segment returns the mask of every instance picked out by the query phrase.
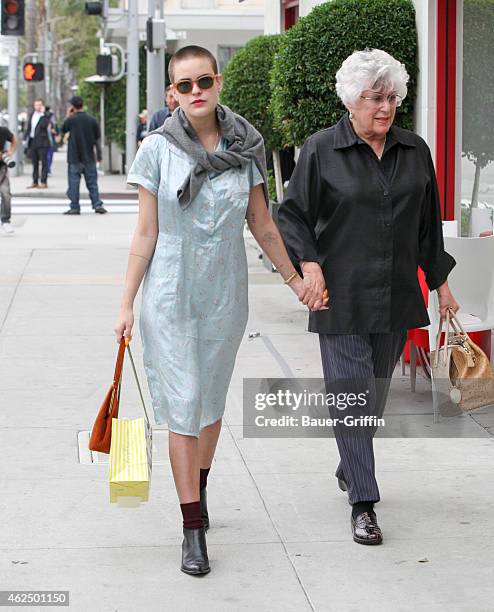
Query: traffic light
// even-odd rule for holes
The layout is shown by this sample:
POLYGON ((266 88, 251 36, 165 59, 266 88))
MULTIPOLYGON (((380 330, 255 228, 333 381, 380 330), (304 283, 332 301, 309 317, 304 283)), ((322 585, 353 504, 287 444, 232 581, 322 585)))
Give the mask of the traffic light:
POLYGON ((23 67, 23 73, 25 81, 34 82, 39 82, 44 80, 44 64, 40 63, 26 62, 23 67))
POLYGON ((166 27, 165 20, 159 19, 148 18, 146 24, 146 47, 149 52, 153 52, 162 49, 166 49, 167 44, 166 35, 166 27))
POLYGON ((96 1, 86 1, 85 4, 85 13, 88 15, 102 15, 103 13, 103 3, 102 1, 98 1, 94 0, 96 1))
POLYGON ((1 0, 1 34, 5 36, 20 36, 24 35, 25 25, 25 0, 1 0))

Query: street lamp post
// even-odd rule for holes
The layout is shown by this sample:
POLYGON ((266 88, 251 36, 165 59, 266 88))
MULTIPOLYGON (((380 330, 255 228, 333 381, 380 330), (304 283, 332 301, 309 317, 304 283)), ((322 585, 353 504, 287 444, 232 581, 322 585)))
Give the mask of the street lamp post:
POLYGON ((135 156, 137 145, 136 141, 137 129, 137 119, 139 111, 139 46, 138 23, 138 13, 137 0, 128 0, 128 23, 127 46, 127 71, 126 94, 126 172, 130 168, 135 156))
MULTIPOLYGON (((147 98, 146 102, 147 106, 149 121, 152 116, 163 104, 162 103, 165 86, 165 49, 158 49, 151 52, 148 48, 147 53, 147 98)), ((148 0, 148 17, 152 19, 156 18, 157 8, 157 0, 148 0)), ((158 18, 163 19, 163 0, 158 0, 159 10, 158 18)))

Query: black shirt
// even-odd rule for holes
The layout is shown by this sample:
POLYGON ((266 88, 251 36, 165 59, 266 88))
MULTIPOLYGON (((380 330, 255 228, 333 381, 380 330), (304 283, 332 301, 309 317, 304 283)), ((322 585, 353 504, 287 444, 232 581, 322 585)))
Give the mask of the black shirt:
MULTIPOLYGON (((0 152, 4 153, 4 150, 6 142, 12 142, 13 140, 13 133, 7 128, 3 126, 0 126, 0 152)), ((0 158, 0 166, 6 165, 5 164, 0 158)))
POLYGON ((428 146, 422 138, 410 131, 392 126, 387 135, 382 161, 376 156, 371 147, 357 136, 346 114, 335 126, 318 132, 307 139, 302 149, 285 198, 279 210, 279 225, 291 259, 298 270, 300 261, 315 261, 321 264, 329 294, 329 309, 309 314, 309 332, 346 334, 381 333, 424 326, 430 324, 417 276, 418 264, 424 270, 429 290, 435 289, 445 281, 456 261, 444 251, 439 198, 434 167, 428 146))
POLYGON ((62 133, 70 132, 67 157, 68 163, 82 163, 84 164, 95 163, 95 148, 96 146, 98 160, 101 160, 101 154, 99 140, 101 136, 99 124, 95 118, 83 111, 79 111, 66 118, 62 126, 62 133))

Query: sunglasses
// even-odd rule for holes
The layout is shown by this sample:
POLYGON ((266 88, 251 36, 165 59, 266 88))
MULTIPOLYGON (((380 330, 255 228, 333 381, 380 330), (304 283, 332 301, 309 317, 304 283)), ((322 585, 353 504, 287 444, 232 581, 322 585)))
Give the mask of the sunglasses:
POLYGON ((193 89, 194 84, 197 84, 201 90, 206 90, 212 88, 214 84, 215 78, 220 75, 202 75, 197 80, 191 79, 184 79, 177 82, 173 85, 180 94, 189 94, 193 89))

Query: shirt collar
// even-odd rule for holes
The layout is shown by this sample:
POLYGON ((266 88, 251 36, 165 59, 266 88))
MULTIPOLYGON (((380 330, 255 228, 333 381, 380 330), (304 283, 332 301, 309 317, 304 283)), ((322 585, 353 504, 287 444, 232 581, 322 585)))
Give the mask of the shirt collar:
MULTIPOLYGON (((356 144, 361 144, 364 142, 355 132, 350 121, 348 113, 345 113, 335 126, 335 135, 333 148, 336 150, 350 147, 356 144)), ((406 146, 416 147, 416 144, 414 141, 413 134, 407 131, 392 125, 388 133, 388 141, 393 141, 406 146)))

